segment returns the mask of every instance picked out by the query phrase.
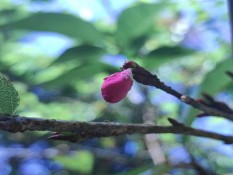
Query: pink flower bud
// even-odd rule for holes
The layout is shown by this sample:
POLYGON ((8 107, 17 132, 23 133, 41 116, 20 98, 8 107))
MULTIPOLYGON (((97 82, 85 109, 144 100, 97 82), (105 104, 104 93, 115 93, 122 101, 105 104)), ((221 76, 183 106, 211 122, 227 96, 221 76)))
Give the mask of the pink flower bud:
POLYGON ((106 101, 110 103, 116 103, 123 99, 131 88, 132 84, 133 84, 132 75, 131 69, 127 69, 121 72, 118 72, 104 78, 104 82, 101 88, 101 92, 103 97, 105 100, 106 101))

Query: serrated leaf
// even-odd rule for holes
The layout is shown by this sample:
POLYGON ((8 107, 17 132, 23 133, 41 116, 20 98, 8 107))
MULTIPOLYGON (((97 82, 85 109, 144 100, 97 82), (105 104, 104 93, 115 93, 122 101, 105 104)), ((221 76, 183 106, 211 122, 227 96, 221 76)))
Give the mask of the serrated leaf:
POLYGON ((158 13, 159 12, 163 9, 164 5, 163 3, 159 3, 155 4, 139 4, 135 6, 129 8, 123 11, 120 15, 117 22, 117 30, 116 34, 119 41, 124 42, 126 42, 141 35, 145 33, 153 26, 158 13))
POLYGON ((3 114, 7 114, 12 115, 19 104, 19 97, 18 93, 12 84, 8 80, 1 76, 0 77, 0 113, 3 114))
POLYGON ((82 61, 90 60, 95 61, 97 61, 99 57, 105 53, 103 49, 102 48, 90 45, 81 45, 79 46, 73 47, 68 49, 65 51, 57 58, 53 64, 56 63, 60 63, 73 60, 82 61))
POLYGON ((14 22, 11 22, 5 25, 1 26, 1 28, 5 28, 13 30, 18 29, 28 30, 39 31, 44 31, 60 33, 68 36, 73 38, 74 39, 80 40, 88 42, 95 42, 100 43, 102 42, 101 37, 101 35, 92 24, 81 19, 75 16, 69 14, 53 13, 45 13, 39 12, 41 13, 36 13, 29 16, 25 18, 18 20, 14 22))

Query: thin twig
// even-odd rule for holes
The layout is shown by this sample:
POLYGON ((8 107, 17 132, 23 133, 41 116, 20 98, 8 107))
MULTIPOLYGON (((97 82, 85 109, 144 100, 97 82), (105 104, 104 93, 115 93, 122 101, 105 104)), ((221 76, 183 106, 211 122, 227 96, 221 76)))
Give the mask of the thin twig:
POLYGON ((195 108, 201 110, 210 115, 215 116, 222 117, 227 119, 233 121, 233 114, 217 110, 213 108, 208 107, 199 102, 195 100, 190 97, 184 95, 182 96, 181 96, 180 100, 181 100, 185 103, 190 105, 195 108))
POLYGON ((138 134, 159 133, 163 133, 180 134, 196 136, 220 140, 228 144, 233 144, 233 136, 228 136, 224 135, 193 128, 182 125, 176 126, 163 126, 140 124, 124 124, 108 122, 87 122, 69 121, 55 120, 51 119, 33 118, 17 116, 0 115, 0 130, 3 130, 11 132, 37 131, 52 131, 61 133, 62 132, 70 132, 75 135, 72 141, 76 142, 85 139, 104 137, 124 135, 127 134, 138 134))

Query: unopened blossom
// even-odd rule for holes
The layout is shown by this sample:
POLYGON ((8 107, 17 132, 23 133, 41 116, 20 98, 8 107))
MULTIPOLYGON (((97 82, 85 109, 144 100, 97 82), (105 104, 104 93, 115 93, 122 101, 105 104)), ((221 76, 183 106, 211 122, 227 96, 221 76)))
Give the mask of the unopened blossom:
POLYGON ((105 100, 106 101, 110 103, 116 103, 120 101, 126 96, 128 92, 131 88, 133 83, 132 77, 132 73, 131 69, 125 69, 125 70, 113 74, 104 78, 104 80, 101 90, 102 95, 105 100))

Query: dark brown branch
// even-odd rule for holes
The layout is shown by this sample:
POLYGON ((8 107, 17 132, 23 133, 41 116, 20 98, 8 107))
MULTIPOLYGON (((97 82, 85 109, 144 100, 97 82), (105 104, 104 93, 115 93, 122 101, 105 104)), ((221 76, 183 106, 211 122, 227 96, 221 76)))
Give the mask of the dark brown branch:
POLYGON ((148 71, 136 63, 132 62, 128 62, 123 65, 123 69, 126 68, 132 68, 133 78, 139 83, 146 85, 153 86, 166 92, 177 98, 183 102, 189 105, 206 113, 213 116, 223 117, 229 120, 233 121, 233 114, 225 111, 223 111, 213 108, 207 106, 188 96, 182 94, 178 92, 172 88, 168 86, 163 82, 155 75, 152 74, 148 71))
POLYGON ((65 132, 69 132, 76 136, 71 140, 75 142, 85 139, 113 136, 129 134, 136 134, 159 133, 163 133, 180 134, 196 136, 220 140, 228 144, 233 144, 233 136, 227 136, 215 133, 202 130, 196 129, 182 125, 174 126, 161 126, 141 124, 124 124, 108 122, 88 122, 66 121, 36 118, 23 117, 19 116, 14 116, 0 115, 0 129, 11 132, 37 131, 47 131, 60 132, 58 133, 65 132))
POLYGON ((203 111, 208 114, 213 116, 217 116, 225 118, 229 120, 233 121, 233 114, 217 110, 218 109, 211 108, 204 105, 195 100, 190 97, 183 95, 180 99, 185 103, 190 105, 195 108, 203 111))

